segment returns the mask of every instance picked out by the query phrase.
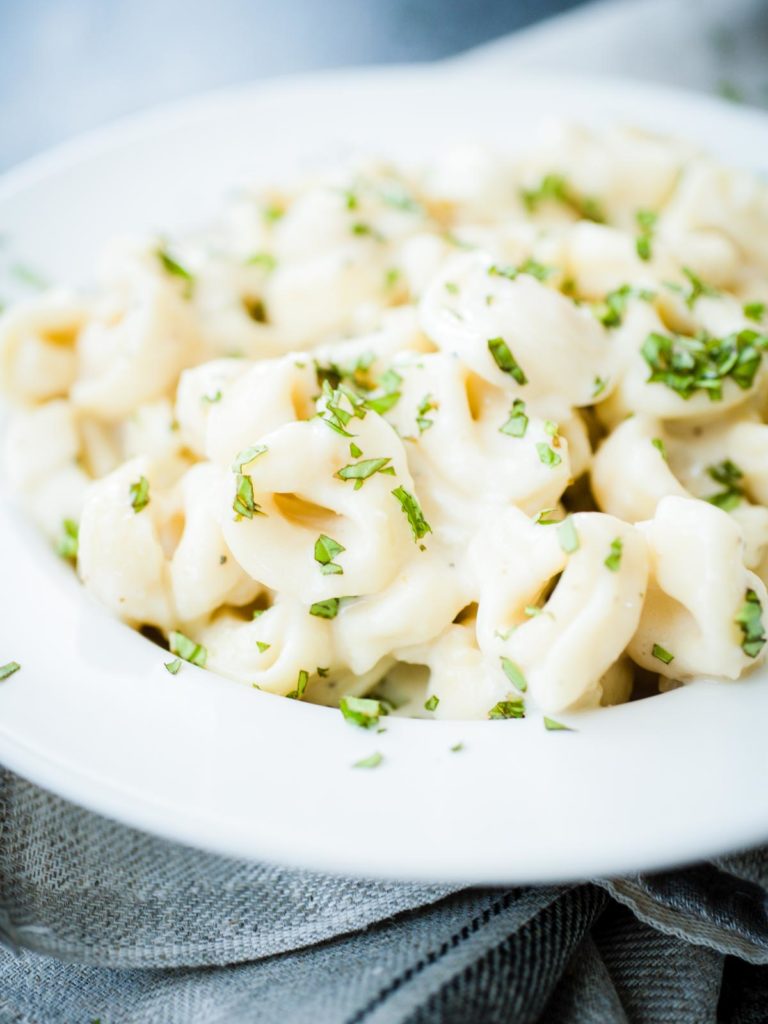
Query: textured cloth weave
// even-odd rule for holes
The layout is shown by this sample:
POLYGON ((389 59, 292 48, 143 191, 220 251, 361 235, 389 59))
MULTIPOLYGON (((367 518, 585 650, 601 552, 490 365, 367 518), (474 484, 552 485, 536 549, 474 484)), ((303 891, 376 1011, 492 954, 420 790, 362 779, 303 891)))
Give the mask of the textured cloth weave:
POLYGON ((0 958, 0 1024, 241 1024, 636 1024, 764 1024, 768 1019, 768 851, 760 850, 675 872, 577 885, 490 890, 359 881, 247 863, 196 851, 130 829, 74 806, 0 769, 0 958))

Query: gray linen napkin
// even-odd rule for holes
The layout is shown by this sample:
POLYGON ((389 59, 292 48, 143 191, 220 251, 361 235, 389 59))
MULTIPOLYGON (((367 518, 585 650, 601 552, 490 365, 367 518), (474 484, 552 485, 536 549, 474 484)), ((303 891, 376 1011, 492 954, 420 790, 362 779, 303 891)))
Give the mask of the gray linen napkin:
POLYGON ((0 932, 7 948, 0 949, 0 1024, 207 1024, 251 1022, 262 1024, 587 1024, 764 1024, 768 1017, 768 851, 760 850, 683 870, 651 876, 574 885, 491 890, 358 881, 241 862, 168 843, 96 816, 0 769, 0 932))

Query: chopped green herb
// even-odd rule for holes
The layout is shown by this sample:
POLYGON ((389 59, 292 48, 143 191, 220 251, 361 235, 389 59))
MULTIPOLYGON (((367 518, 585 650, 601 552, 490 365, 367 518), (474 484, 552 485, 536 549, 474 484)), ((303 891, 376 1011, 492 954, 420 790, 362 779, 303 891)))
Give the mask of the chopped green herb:
POLYGON ((499 429, 502 433, 518 438, 523 438, 527 430, 529 419, 525 411, 526 407, 525 402, 519 399, 514 399, 509 418, 499 429))
POLYGON ((759 323, 765 315, 766 309, 766 303, 762 302, 750 302, 743 305, 743 312, 745 317, 759 323))
POLYGON ((651 371, 647 383, 662 383, 687 400, 698 391, 705 391, 713 401, 721 400, 724 379, 730 378, 744 391, 752 386, 761 361, 763 352, 768 345, 768 337, 747 329, 720 339, 706 336, 692 337, 677 335, 664 335, 654 332, 648 335, 641 348, 641 353, 651 371))
POLYGON ((578 217, 600 223, 604 222, 605 218, 599 205, 595 199, 588 197, 582 197, 577 194, 561 174, 551 173, 544 176, 538 184, 532 188, 521 190, 521 198, 528 212, 535 213, 541 204, 548 201, 557 202, 571 209, 578 217))
POLYGON ((573 553, 579 549, 580 544, 573 517, 568 515, 557 529, 557 536, 561 549, 567 554, 573 553))
POLYGON ((333 559, 338 555, 347 549, 338 542, 324 534, 321 534, 316 541, 314 547, 314 559, 320 564, 322 574, 343 574, 343 568, 339 565, 334 563, 333 559))
POLYGON ((215 404, 219 402, 222 398, 222 394, 221 390, 218 390, 212 395, 203 394, 201 400, 204 402, 210 404, 215 404))
POLYGON ((554 451, 551 446, 543 442, 537 442, 536 447, 540 461, 545 465, 552 467, 558 466, 562 460, 560 455, 554 451))
POLYGON ((716 297, 720 294, 717 290, 706 284, 702 280, 694 271, 687 267, 683 267, 682 271, 689 283, 687 290, 680 286, 675 284, 667 285, 673 290, 682 292, 685 297, 685 302, 689 309, 693 309, 697 300, 702 297, 716 297))
POLYGON ((667 461, 668 460, 668 456, 665 443, 663 439, 659 438, 653 438, 651 443, 659 452, 664 460, 667 461))
POLYGON ((260 653, 263 653, 269 649, 270 649, 271 645, 270 643, 260 641, 256 640, 256 645, 260 653))
POLYGON ((544 715, 543 722, 546 730, 551 731, 576 731, 571 727, 566 725, 544 715))
POLYGON ((385 240, 381 233, 375 229, 369 224, 362 222, 356 222, 351 227, 351 234, 362 237, 369 237, 379 242, 383 242, 385 240))
POLYGON ((669 652, 655 642, 652 648, 652 656, 666 665, 669 665, 674 659, 674 655, 669 652))
POLYGON ((762 608, 758 597, 754 590, 746 589, 745 600, 734 621, 740 628, 743 635, 741 646, 747 656, 755 659, 767 641, 762 620, 762 608))
POLYGON ((309 679, 309 675, 307 671, 302 669, 298 673, 296 688, 287 694, 285 695, 290 699, 300 700, 302 699, 307 687, 309 679))
POLYGON ((439 703, 439 696, 432 694, 426 701, 424 705, 425 710, 430 711, 434 711, 438 707, 439 703))
POLYGON ((609 554, 604 561, 604 565, 612 572, 617 572, 620 567, 623 550, 623 542, 620 538, 616 538, 611 542, 609 554))
POLYGON ((460 741, 450 747, 450 752, 461 752, 464 748, 464 744, 460 741))
POLYGON ((518 266, 504 265, 492 265, 488 270, 489 275, 494 276, 500 276, 510 280, 514 280, 522 274, 526 274, 535 278, 540 281, 545 281, 555 272, 555 268, 544 265, 530 258, 518 266))
POLYGON ((543 612, 543 608, 533 605, 526 605, 523 610, 525 615, 529 617, 535 617, 539 615, 543 612))
POLYGON ((592 398, 597 398, 604 392, 608 384, 608 380, 597 376, 594 380, 592 395, 592 398))
POLYGON ((640 233, 636 239, 636 252, 640 259, 647 261, 651 259, 652 253, 652 243, 653 235, 658 218, 658 214, 652 211, 646 210, 637 210, 635 216, 640 233))
POLYGON ((66 517, 62 522, 62 533, 57 543, 57 553, 63 558, 75 560, 78 554, 79 528, 77 522, 66 517))
POLYGON ((194 290, 195 278, 193 274, 164 248, 161 247, 156 250, 156 255, 166 273, 179 278, 185 282, 185 295, 189 298, 194 290))
POLYGON ((500 660, 503 671, 511 683, 521 692, 526 692, 527 688, 527 683, 524 674, 518 665, 506 657, 502 656, 500 660))
POLYGON ((407 518, 416 541, 420 540, 428 533, 432 532, 431 528, 424 516, 418 500, 400 485, 391 492, 395 496, 407 518))
POLYGON ((4 681, 12 675, 20 670, 21 666, 18 662, 12 661, 0 666, 0 681, 4 681))
POLYGON ((317 667, 316 670, 317 675, 321 678, 327 678, 329 674, 330 669, 326 667, 317 667))
POLYGON ((521 698, 517 700, 511 700, 499 701, 488 713, 489 720, 512 719, 520 719, 525 717, 524 704, 521 698))
POLYGON ((242 450, 235 457, 232 466, 232 472, 237 473, 242 473, 243 469, 249 465, 262 455, 267 452, 268 448, 264 445, 255 445, 242 450))
POLYGON ((638 293, 627 283, 606 294, 603 300, 592 304, 592 311, 595 316, 605 327, 612 328, 620 326, 623 321, 629 299, 634 296, 645 297, 645 293, 638 293))
POLYGON ((309 609, 309 614, 318 617, 328 619, 332 619, 336 617, 338 613, 340 605, 340 598, 329 598, 312 604, 309 609))
POLYGON ((253 484, 249 475, 236 474, 236 482, 235 497, 233 501, 233 510, 238 518, 244 518, 253 519, 254 515, 266 515, 254 500, 253 484))
POLYGON ((355 480, 354 489, 359 490, 365 481, 375 474, 389 471, 394 472, 389 465, 392 457, 367 459, 348 465, 340 469, 335 475, 344 481, 355 480))
POLYGON ((181 667, 182 662, 180 658, 176 658, 171 661, 164 663, 165 669, 172 675, 176 675, 181 667))
POLYGON ((196 643, 179 631, 172 631, 169 635, 169 645, 172 654, 176 655, 184 660, 203 668, 206 664, 207 658, 207 651, 204 646, 196 643))
POLYGON ((489 339, 487 343, 489 350, 494 360, 501 371, 510 374, 517 383, 522 386, 526 384, 528 379, 520 366, 515 359, 503 338, 497 337, 498 338, 489 339))
POLYGON ((377 699, 351 696, 343 696, 340 701, 340 710, 345 720, 360 727, 369 729, 378 726, 380 717, 389 714, 388 707, 384 702, 377 699))
POLYGON ((258 266, 267 273, 274 271, 277 265, 277 261, 273 254, 266 252, 256 252, 245 260, 245 265, 250 266, 258 266))
POLYGON ((449 293, 453 295, 459 295, 459 287, 455 282, 447 281, 444 286, 449 293))
POLYGON ((384 282, 387 289, 391 289, 395 287, 399 280, 401 275, 400 269, 394 267, 386 269, 384 282))
POLYGON ((562 522, 562 518, 552 518, 551 513, 560 511, 558 508, 545 508, 536 513, 533 518, 533 522, 539 525, 553 525, 557 523, 562 522))
POLYGON ((730 511, 739 506, 744 496, 744 490, 741 482, 744 476, 743 471, 728 458, 719 463, 708 467, 706 472, 714 481, 722 485, 725 489, 705 499, 725 511, 730 511))
POLYGON ((369 756, 358 761, 351 766, 354 768, 361 768, 370 769, 378 767, 383 762, 383 754, 376 752, 369 756))
POLYGON ((433 420, 427 417, 427 413, 438 408, 438 404, 431 394, 426 394, 417 407, 417 417, 416 421, 420 435, 434 424, 433 420))
POLYGON ((277 204, 272 204, 265 206, 262 210, 262 215, 265 221, 269 223, 274 223, 281 219, 285 214, 285 208, 277 204))
POLYGON ((131 484, 129 490, 129 495, 133 509, 136 514, 140 513, 149 503, 149 481, 142 475, 138 481, 131 484))
POLYGON ((353 458, 359 458, 363 453, 361 449, 354 442, 350 442, 350 453, 353 458))

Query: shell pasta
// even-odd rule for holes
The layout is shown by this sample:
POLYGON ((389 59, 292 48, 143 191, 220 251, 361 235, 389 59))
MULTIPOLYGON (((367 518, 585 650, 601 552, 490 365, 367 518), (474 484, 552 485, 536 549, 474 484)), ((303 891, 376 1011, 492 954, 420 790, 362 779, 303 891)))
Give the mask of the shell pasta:
POLYGON ((628 131, 556 126, 513 158, 465 147, 416 169, 363 159, 291 184, 241 190, 211 230, 175 239, 119 238, 109 245, 90 290, 51 289, 13 306, 0 316, 0 385, 13 408, 5 441, 7 474, 30 515, 95 596, 127 624, 160 632, 178 672, 181 659, 271 693, 338 707, 356 724, 370 725, 389 712, 435 718, 517 718, 555 714, 627 701, 638 691, 667 690, 703 676, 736 681, 765 658, 768 566, 768 185, 677 142, 628 131))

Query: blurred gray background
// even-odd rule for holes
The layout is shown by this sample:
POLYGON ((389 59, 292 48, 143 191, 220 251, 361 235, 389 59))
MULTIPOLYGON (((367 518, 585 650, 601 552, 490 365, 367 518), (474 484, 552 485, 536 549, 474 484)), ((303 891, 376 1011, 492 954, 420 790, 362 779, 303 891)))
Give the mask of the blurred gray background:
POLYGON ((0 0, 0 170, 56 142, 118 116, 192 93, 279 73, 356 64, 429 60, 456 53, 572 6, 575 0, 277 0, 37 0, 0 0))

